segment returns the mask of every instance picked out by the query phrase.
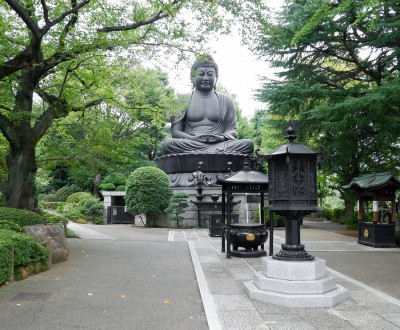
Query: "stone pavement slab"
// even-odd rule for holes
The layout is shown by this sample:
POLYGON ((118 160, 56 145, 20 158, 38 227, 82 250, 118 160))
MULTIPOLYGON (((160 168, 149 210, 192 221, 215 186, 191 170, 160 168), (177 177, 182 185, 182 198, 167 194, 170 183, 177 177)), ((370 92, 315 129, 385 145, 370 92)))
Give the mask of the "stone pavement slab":
MULTIPOLYGON (((229 260, 221 250, 221 238, 208 236, 208 230, 200 229, 188 230, 151 229, 134 227, 127 225, 76 225, 73 229, 82 235, 83 239, 69 239, 70 256, 67 262, 55 265, 48 271, 5 286, 0 289, 0 328, 11 329, 188 329, 236 330, 256 329, 400 329, 400 286, 396 277, 400 272, 399 249, 376 249, 357 244, 354 238, 314 228, 302 229, 302 242, 312 255, 326 260, 328 272, 336 278, 336 282, 350 291, 350 299, 331 308, 291 308, 261 302, 250 299, 245 292, 243 282, 252 280, 254 272, 262 270, 262 258, 246 259, 233 257, 229 260), (48 293, 44 301, 14 301, 22 293, 48 293)), ((274 253, 278 252, 285 236, 284 230, 276 230, 274 236, 274 253)))

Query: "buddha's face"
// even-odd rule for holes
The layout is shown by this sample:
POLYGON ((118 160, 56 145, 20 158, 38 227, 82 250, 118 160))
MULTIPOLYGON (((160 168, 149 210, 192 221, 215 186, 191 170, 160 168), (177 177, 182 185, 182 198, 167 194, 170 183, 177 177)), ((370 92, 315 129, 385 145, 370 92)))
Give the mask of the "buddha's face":
POLYGON ((212 91, 216 83, 217 77, 215 69, 212 67, 205 67, 201 66, 196 69, 196 75, 194 78, 194 87, 198 90, 202 92, 207 92, 212 91))

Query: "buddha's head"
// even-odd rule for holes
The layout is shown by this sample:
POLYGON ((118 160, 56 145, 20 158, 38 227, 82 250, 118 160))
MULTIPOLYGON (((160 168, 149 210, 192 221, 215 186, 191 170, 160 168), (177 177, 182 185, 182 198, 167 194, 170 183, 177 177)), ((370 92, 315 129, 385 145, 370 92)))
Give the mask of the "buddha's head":
POLYGON ((218 66, 210 55, 199 55, 191 68, 191 78, 193 85, 196 89, 204 92, 213 90, 215 88, 218 77, 218 66))

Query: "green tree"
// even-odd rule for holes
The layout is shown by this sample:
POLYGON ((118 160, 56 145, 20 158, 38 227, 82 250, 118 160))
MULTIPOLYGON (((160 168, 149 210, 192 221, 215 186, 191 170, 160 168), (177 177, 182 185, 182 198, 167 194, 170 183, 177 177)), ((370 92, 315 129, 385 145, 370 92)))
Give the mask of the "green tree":
POLYGON ((111 65, 110 59, 129 57, 133 61, 164 53, 169 55, 174 49, 180 54, 187 50, 193 51, 197 48, 204 48, 206 35, 214 31, 229 30, 229 21, 234 19, 224 12, 239 13, 246 20, 255 6, 246 6, 249 1, 156 0, 134 1, 82 0, 61 1, 55 0, 36 0, 24 1, 6 0, 0 2, 0 85, 2 98, 0 104, 0 130, 9 143, 9 151, 7 156, 8 178, 6 193, 8 206, 33 210, 37 208, 34 193, 34 182, 37 169, 35 148, 56 118, 61 118, 72 112, 87 109, 99 104, 105 99, 112 99, 112 89, 109 83, 111 70, 105 70, 111 65))
POLYGON ((185 192, 176 192, 171 198, 169 202, 170 203, 168 207, 164 210, 164 212, 173 214, 168 218, 172 221, 176 221, 178 229, 180 226, 180 221, 184 221, 184 217, 181 215, 185 213, 185 207, 186 209, 189 205, 187 199, 189 196, 189 194, 185 192))
POLYGON ((278 79, 265 82, 258 98, 268 104, 268 109, 264 114, 269 133, 282 135, 282 122, 290 118, 297 120, 301 129, 300 140, 317 149, 321 147, 328 156, 338 151, 331 168, 324 167, 324 171, 336 173, 337 187, 343 196, 348 212, 354 209, 354 195, 350 192, 344 191, 339 187, 350 182, 352 178, 367 172, 382 171, 392 171, 399 174, 400 116, 400 95, 398 91, 400 87, 399 67, 400 41, 400 7, 398 1, 376 1, 346 0, 326 3, 315 0, 310 1, 288 1, 276 18, 260 18, 260 26, 259 33, 254 33, 255 51, 271 60, 272 66, 279 69, 278 79))
POLYGON ((68 168, 69 180, 81 186, 83 181, 85 186, 93 190, 93 194, 98 197, 99 186, 104 176, 118 172, 123 173, 127 177, 132 170, 133 164, 138 161, 148 159, 154 155, 156 147, 164 138, 163 129, 169 115, 169 109, 176 103, 173 92, 168 86, 168 82, 164 74, 158 70, 148 69, 139 67, 123 72, 114 72, 114 88, 119 91, 112 104, 106 102, 83 113, 78 112, 70 113, 67 117, 56 120, 54 124, 38 144, 37 151, 37 161, 41 168, 53 169, 61 164, 68 168))
POLYGON ((127 181, 126 198, 125 196, 127 211, 134 215, 146 215, 146 226, 154 226, 154 218, 157 214, 161 214, 168 205, 168 202, 170 198, 170 189, 168 176, 161 170, 155 167, 146 166, 136 169, 129 177, 127 181))

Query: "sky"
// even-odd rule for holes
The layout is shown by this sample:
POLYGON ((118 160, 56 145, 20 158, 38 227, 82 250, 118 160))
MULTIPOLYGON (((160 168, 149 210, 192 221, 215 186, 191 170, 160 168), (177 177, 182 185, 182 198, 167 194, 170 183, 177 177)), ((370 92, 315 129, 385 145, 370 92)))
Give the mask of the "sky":
MULTIPOLYGON (((265 60, 257 58, 246 46, 241 44, 241 37, 237 34, 227 36, 220 36, 217 41, 211 42, 210 47, 215 53, 213 57, 219 68, 219 74, 218 83, 227 89, 229 93, 234 94, 244 116, 251 118, 257 109, 265 108, 264 104, 259 102, 254 99, 255 90, 262 87, 261 77, 265 77, 274 78, 274 72, 265 60)), ((175 74, 169 77, 170 85, 179 93, 189 93, 192 88, 190 80, 190 67, 178 68, 181 74, 175 74)), ((279 7, 283 0, 269 0, 268 4, 276 8, 279 7)))

